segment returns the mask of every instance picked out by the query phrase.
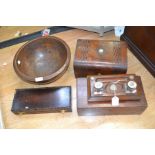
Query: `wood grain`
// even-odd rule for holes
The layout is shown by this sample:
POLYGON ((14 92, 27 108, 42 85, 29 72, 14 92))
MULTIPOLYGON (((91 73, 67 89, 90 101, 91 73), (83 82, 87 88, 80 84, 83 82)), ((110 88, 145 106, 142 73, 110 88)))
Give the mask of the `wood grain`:
MULTIPOLYGON (((84 116, 80 117, 77 115, 76 104, 76 81, 74 77, 73 66, 73 61, 76 44, 77 39, 92 39, 115 40, 120 40, 114 36, 114 32, 105 33, 104 37, 99 37, 99 35, 95 33, 75 29, 67 32, 60 33, 54 36, 60 37, 60 38, 65 40, 69 46, 71 50, 71 62, 69 67, 65 74, 61 78, 55 82, 47 85, 41 86, 26 83, 19 78, 14 71, 13 66, 13 58, 17 51, 24 43, 19 44, 6 48, 0 50, 0 102, 2 106, 4 121, 6 128, 155 128, 155 80, 153 77, 137 59, 128 49, 128 69, 127 73, 130 74, 134 73, 135 74, 141 76, 142 82, 143 82, 144 90, 148 104, 148 108, 140 115, 131 115, 123 116, 125 115, 111 116, 92 116, 86 117, 84 116), (73 113, 66 113, 62 114, 58 113, 42 114, 38 114, 22 115, 18 116, 10 112, 15 91, 15 89, 22 88, 32 88, 48 86, 63 86, 72 85, 72 106, 73 113)), ((8 34, 13 34, 18 31, 20 27, 9 27, 5 28, 1 27, 0 30, 0 40, 3 40, 9 37, 8 34)), ((38 27, 26 27, 26 30, 28 33, 38 29, 38 27)))

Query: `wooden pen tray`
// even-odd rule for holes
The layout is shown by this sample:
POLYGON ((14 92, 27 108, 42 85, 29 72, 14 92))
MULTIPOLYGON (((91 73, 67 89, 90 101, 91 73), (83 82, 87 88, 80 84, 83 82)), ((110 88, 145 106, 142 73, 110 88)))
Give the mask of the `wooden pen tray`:
POLYGON ((11 111, 15 113, 15 114, 26 113, 24 114, 33 113, 38 113, 57 112, 65 111, 67 112, 71 112, 71 87, 69 86, 63 86, 65 87, 60 87, 42 88, 24 89, 17 89, 15 94, 13 102, 11 111))

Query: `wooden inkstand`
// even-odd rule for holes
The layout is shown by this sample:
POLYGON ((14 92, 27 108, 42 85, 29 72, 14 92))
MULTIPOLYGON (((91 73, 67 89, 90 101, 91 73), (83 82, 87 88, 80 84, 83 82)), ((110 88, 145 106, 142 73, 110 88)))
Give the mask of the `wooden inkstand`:
POLYGON ((89 76, 86 78, 78 78, 77 81, 77 106, 78 114, 81 115, 103 115, 124 114, 139 114, 143 112, 147 106, 147 104, 142 84, 140 77, 133 74, 121 74, 120 75, 116 75, 94 76, 89 76))

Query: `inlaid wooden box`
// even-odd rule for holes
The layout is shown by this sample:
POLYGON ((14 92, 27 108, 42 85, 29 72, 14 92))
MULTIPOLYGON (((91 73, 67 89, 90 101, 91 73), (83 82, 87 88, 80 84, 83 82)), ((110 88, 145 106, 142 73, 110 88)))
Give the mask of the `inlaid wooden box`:
POLYGON ((85 77, 88 75, 96 75, 100 74, 104 75, 113 74, 121 74, 126 73, 127 69, 127 46, 126 42, 122 41, 114 41, 94 40, 87 40, 79 39, 77 42, 77 43, 74 60, 74 73, 76 78, 81 77, 85 77))
POLYGON ((142 84, 141 79, 140 77, 133 74, 128 75, 124 74, 125 75, 117 75, 95 76, 89 76, 86 78, 77 78, 77 110, 79 115, 108 115, 129 114, 139 114, 143 112, 146 108, 147 107, 147 103, 144 92, 142 84), (111 100, 115 97, 119 98, 119 102, 114 102, 111 100))

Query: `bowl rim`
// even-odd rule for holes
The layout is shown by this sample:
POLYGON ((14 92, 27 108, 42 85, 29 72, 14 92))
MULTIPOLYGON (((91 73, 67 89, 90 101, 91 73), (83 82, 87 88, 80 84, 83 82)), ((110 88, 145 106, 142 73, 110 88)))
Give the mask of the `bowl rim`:
POLYGON ((66 42, 63 40, 57 37, 53 36, 43 36, 39 37, 30 41, 29 41, 20 47, 14 57, 13 62, 13 66, 16 73, 22 80, 32 83, 43 83, 49 81, 53 82, 52 81, 56 78, 59 77, 59 73, 61 75, 63 75, 69 65, 71 57, 71 54, 70 49, 66 42), (64 64, 55 72, 49 75, 43 77, 42 76, 43 80, 37 82, 36 79, 37 78, 39 77, 31 77, 25 74, 19 70, 17 62, 18 60, 18 56, 19 54, 25 47, 26 46, 33 42, 37 42, 35 41, 42 39, 48 39, 46 38, 54 39, 60 42, 65 46, 67 53, 67 57, 64 64))

